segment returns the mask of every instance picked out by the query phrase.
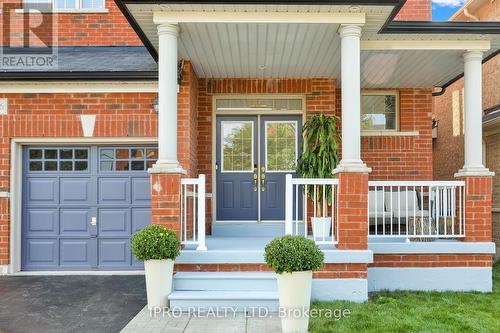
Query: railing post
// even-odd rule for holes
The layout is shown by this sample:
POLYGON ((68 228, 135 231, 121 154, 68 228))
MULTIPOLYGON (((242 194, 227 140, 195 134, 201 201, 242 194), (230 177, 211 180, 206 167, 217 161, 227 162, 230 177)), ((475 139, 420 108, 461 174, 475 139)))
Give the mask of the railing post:
POLYGON ((285 188, 285 234, 287 235, 291 235, 293 230, 293 190, 292 177, 291 173, 286 175, 285 188))
POLYGON ((198 242, 197 251, 206 251, 207 249, 205 242, 205 175, 200 173, 198 180, 198 238, 198 242))

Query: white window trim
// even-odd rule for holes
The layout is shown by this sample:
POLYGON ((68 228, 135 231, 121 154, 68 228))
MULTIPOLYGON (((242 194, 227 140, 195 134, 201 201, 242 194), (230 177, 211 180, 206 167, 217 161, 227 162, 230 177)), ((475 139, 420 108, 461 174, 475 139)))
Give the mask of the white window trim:
MULTIPOLYGON (((103 4, 102 8, 81 8, 82 0, 76 0, 76 8, 53 8, 48 11, 40 11, 46 13, 109 13, 109 9, 106 8, 106 0, 103 0, 103 4)), ((29 13, 30 9, 23 8, 21 9, 16 9, 14 13, 29 13)), ((53 3, 57 0, 46 0, 48 2, 53 3)), ((27 1, 23 0, 23 7, 26 5, 27 1)))
MULTIPOLYGON (((401 136, 411 136, 415 135, 415 132, 400 132, 400 102, 399 91, 395 90, 367 90, 361 92, 361 96, 369 95, 382 96, 391 95, 395 96, 396 100, 396 114, 395 125, 396 123, 395 129, 373 130, 365 130, 361 129, 361 136, 373 136, 392 135, 396 136, 396 133, 406 133, 401 136)), ((363 112, 361 109, 361 114, 363 112)))

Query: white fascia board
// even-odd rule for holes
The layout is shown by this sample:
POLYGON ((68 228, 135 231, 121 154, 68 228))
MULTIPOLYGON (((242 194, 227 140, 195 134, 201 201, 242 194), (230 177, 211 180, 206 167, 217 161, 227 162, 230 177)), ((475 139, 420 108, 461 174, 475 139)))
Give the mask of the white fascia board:
POLYGON ((0 84, 0 91, 5 94, 10 93, 138 93, 142 92, 146 93, 150 92, 155 93, 158 91, 158 86, 157 81, 70 81, 49 81, 45 82, 23 81, 2 81, 0 84))
POLYGON ((490 40, 361 40, 361 50, 477 50, 486 51, 491 48, 491 44, 490 40))
POLYGON ((368 248, 373 251, 374 254, 495 254, 496 249, 495 247, 495 243, 491 242, 472 242, 450 241, 418 242, 373 242, 369 241, 368 248))
POLYGON ((202 12, 198 11, 186 12, 177 12, 155 11, 153 14, 153 23, 158 24, 198 23, 312 23, 335 24, 349 24, 364 25, 366 21, 365 13, 303 13, 281 12, 202 12))

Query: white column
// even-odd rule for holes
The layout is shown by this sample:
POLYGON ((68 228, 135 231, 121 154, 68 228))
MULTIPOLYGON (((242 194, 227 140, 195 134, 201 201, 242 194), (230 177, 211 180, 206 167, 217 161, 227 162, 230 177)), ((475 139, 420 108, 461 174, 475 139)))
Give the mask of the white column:
POLYGON ((342 159, 334 172, 369 172, 372 170, 366 166, 361 159, 361 128, 360 107, 361 101, 360 78, 360 45, 361 27, 356 25, 342 25, 339 30, 341 41, 341 85, 342 117, 341 121, 342 125, 342 159))
POLYGON ((456 176, 466 176, 468 175, 475 176, 489 175, 493 174, 483 165, 483 149, 482 144, 483 140, 482 131, 482 62, 483 51, 468 51, 463 54, 464 62, 464 155, 464 165, 463 169, 459 170, 456 176))
POLYGON ((152 169, 152 172, 160 172, 185 173, 177 159, 177 95, 178 91, 177 82, 178 60, 178 38, 179 30, 177 24, 160 24, 158 27, 159 49, 158 74, 158 160, 152 169))

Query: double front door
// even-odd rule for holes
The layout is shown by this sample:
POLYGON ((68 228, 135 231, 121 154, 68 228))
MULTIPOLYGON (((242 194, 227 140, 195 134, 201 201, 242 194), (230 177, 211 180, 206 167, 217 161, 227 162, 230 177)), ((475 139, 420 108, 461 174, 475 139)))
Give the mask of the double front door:
POLYGON ((217 116, 216 132, 216 215, 217 221, 247 221, 251 222, 264 221, 284 221, 285 215, 285 174, 295 175, 296 165, 301 149, 302 116, 278 116, 256 115, 254 116, 217 116))

